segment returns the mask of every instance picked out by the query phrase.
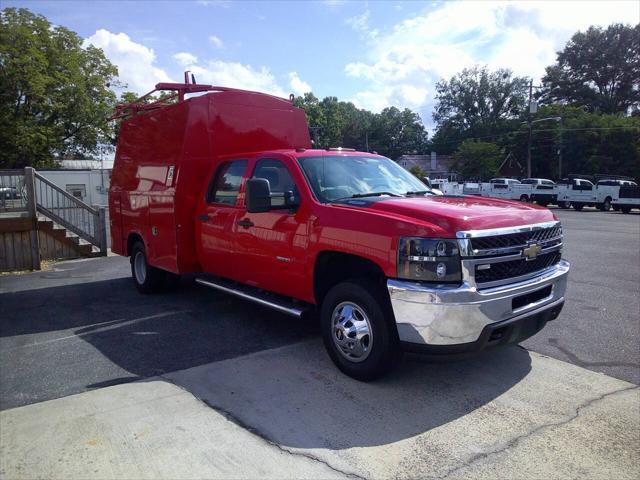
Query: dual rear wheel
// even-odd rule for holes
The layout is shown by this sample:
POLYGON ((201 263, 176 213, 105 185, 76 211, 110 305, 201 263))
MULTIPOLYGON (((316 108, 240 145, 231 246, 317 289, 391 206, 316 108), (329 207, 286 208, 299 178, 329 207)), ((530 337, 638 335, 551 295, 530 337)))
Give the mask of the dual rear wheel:
POLYGON ((166 291, 177 284, 180 276, 149 265, 144 245, 142 242, 138 241, 132 246, 130 259, 132 276, 136 288, 142 293, 148 294, 166 291))

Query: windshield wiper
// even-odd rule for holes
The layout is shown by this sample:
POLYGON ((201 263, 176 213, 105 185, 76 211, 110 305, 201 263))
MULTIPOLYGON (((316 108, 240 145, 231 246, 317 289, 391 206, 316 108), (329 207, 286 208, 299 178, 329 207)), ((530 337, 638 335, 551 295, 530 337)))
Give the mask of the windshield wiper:
POLYGON ((379 192, 361 193, 351 195, 347 197, 343 197, 333 200, 334 202, 348 199, 359 198, 378 196, 389 195, 387 196, 398 197, 402 197, 402 195, 395 193, 383 191, 379 192))
POLYGON ((390 192, 384 191, 379 192, 361 193, 352 195, 347 198, 361 198, 373 196, 381 196, 385 195, 395 197, 401 197, 402 195, 390 192))
POLYGON ((419 195, 432 194, 432 192, 428 190, 422 190, 418 191, 409 191, 405 193, 406 196, 419 195))

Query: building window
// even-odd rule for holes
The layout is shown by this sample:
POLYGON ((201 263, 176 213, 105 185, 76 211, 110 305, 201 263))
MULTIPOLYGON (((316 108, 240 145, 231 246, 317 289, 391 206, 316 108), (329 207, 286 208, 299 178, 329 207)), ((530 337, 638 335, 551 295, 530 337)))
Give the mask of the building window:
POLYGON ((66 191, 72 195, 76 198, 83 200, 86 196, 86 186, 83 184, 66 184, 66 191))

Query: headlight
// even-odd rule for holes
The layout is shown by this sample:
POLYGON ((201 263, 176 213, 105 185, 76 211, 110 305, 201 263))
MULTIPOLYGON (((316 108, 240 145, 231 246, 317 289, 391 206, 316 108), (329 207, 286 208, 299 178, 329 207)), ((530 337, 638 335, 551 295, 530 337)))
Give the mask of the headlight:
POLYGON ((411 280, 444 283, 459 283, 462 279, 460 254, 457 240, 447 239, 401 238, 399 243, 398 254, 398 278, 411 280))

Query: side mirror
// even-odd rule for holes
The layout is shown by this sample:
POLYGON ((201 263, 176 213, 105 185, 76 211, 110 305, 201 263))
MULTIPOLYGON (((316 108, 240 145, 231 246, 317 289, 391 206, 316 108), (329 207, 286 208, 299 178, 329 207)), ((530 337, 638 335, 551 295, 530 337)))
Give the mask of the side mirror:
POLYGON ((246 207, 248 213, 261 213, 271 211, 271 199, 270 186, 268 180, 261 178, 252 178, 247 180, 246 187, 246 207))
POLYGON ((429 177, 423 177, 423 181, 429 188, 433 188, 429 177))

